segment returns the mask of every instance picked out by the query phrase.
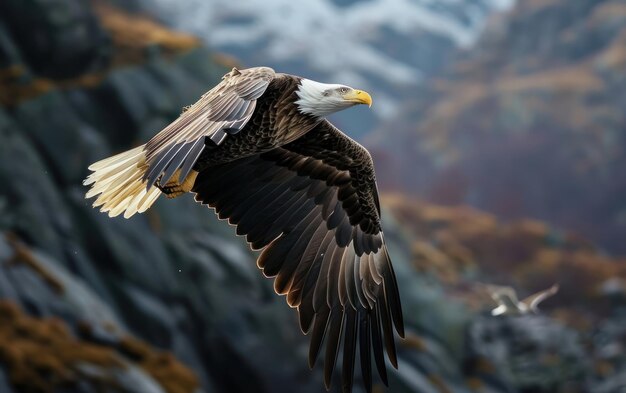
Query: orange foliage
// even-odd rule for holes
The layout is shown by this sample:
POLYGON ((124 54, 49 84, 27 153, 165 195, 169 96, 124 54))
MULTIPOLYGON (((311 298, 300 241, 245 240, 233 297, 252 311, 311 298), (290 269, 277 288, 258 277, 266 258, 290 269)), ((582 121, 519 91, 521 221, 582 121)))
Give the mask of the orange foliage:
POLYGON ((399 345, 417 351, 422 352, 426 352, 427 348, 426 344, 422 338, 410 332, 408 332, 403 340, 399 341, 399 345))
POLYGON ((534 73, 533 74, 502 78, 497 81, 495 85, 500 92, 541 91, 542 90, 559 93, 589 93, 595 91, 599 91, 604 89, 604 82, 585 64, 568 67, 562 67, 555 69, 534 73))
POLYGON ((609 46, 608 46, 599 54, 597 59, 599 64, 605 67, 616 69, 620 69, 626 65, 626 28, 623 28, 620 33, 609 46))
POLYGON ((55 87, 53 82, 44 78, 36 78, 29 76, 23 66, 19 65, 11 65, 5 68, 0 68, 0 105, 5 106, 15 105, 17 103, 40 95, 52 90, 55 87), (22 81, 25 77, 29 82, 25 84, 22 81))
POLYGON ((199 382, 196 376, 192 371, 177 360, 171 353, 154 351, 150 346, 143 342, 134 338, 127 336, 122 339, 120 343, 120 351, 135 359, 142 368, 163 386, 168 393, 187 393, 196 391, 199 386, 199 382))
MULTIPOLYGON (((19 392, 51 392, 60 387, 71 387, 82 380, 91 382, 98 390, 107 391, 121 388, 108 373, 96 373, 85 371, 84 365, 92 365, 108 370, 116 368, 124 369, 129 362, 135 362, 157 381, 169 393, 191 393, 198 389, 199 383, 192 371, 177 360, 171 353, 155 350, 147 344, 130 337, 122 338, 118 345, 106 346, 75 337, 64 321, 55 317, 49 318, 33 318, 22 313, 18 306, 8 300, 0 300, 0 361, 4 366, 13 385, 19 392)), ((84 322, 78 325, 79 332, 87 338, 91 337, 91 326, 84 322)))
POLYGON ((94 7, 102 25, 111 35, 115 49, 113 64, 115 65, 140 63, 147 59, 148 53, 147 49, 151 47, 158 47, 166 56, 187 51, 199 46, 200 42, 198 38, 191 35, 173 31, 145 16, 141 15, 130 14, 101 1, 94 1, 94 7))
POLYGON ((5 366, 12 384, 21 392, 48 392, 62 386, 71 386, 80 379, 87 379, 96 385, 114 387, 113 382, 97 375, 83 373, 81 365, 87 363, 107 368, 124 368, 123 364, 113 349, 75 339, 69 332, 64 322, 56 318, 36 319, 24 315, 14 303, 4 300, 0 302, 0 360, 5 366))
MULTIPOLYGON (((390 208, 395 217, 413 236, 413 262, 418 270, 436 274, 444 284, 464 286, 465 277, 478 269, 482 279, 496 284, 513 285, 521 290, 520 296, 547 288, 555 283, 560 284, 560 291, 549 303, 561 307, 594 305, 593 312, 601 313, 606 311, 606 296, 602 293, 604 284, 611 279, 617 278, 626 281, 626 258, 614 258, 599 253, 584 240, 552 229, 542 222, 534 220, 522 220, 510 223, 499 222, 492 215, 466 207, 443 207, 395 194, 382 196, 384 205, 390 208)), ((474 300, 471 295, 467 301, 471 304, 474 300)))
POLYGON ((595 7, 592 15, 590 21, 591 25, 600 25, 608 22, 615 19, 622 19, 626 18, 626 5, 622 2, 604 2, 595 7))

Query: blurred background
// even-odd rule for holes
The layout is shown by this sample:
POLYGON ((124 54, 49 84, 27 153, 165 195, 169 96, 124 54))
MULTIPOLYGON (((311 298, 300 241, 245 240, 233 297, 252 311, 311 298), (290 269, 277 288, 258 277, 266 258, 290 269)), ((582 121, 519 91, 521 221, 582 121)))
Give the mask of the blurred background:
POLYGON ((202 0, 1 0, 0 5, 0 392, 134 392, 161 393, 214 392, 323 392, 320 370, 306 367, 307 339, 300 334, 295 315, 256 269, 255 256, 229 226, 187 197, 161 202, 141 217, 111 219, 91 208, 81 183, 89 163, 148 140, 215 83, 233 66, 266 66, 325 82, 347 84, 372 92, 374 108, 355 108, 333 117, 333 122, 373 152, 382 195, 383 221, 399 280, 408 334, 399 344, 400 369, 391 373, 389 392, 529 392, 626 392, 626 0, 320 0, 315 2, 202 0), (541 314, 494 318, 489 311, 496 306, 483 284, 511 285, 521 298, 559 283, 560 292, 544 302, 541 314))

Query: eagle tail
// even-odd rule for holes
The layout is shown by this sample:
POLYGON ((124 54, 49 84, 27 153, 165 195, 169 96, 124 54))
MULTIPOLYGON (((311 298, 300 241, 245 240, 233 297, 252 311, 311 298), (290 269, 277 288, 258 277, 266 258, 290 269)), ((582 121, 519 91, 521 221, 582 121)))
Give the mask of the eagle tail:
POLYGON ((85 198, 89 198, 99 195, 92 206, 99 207, 101 212, 108 212, 109 217, 114 217, 124 213, 124 218, 128 218, 137 213, 143 213, 154 203, 161 193, 160 189, 156 187, 146 187, 146 181, 143 176, 148 167, 145 161, 144 145, 138 147, 94 163, 87 168, 93 172, 84 180, 83 184, 91 187, 85 198))

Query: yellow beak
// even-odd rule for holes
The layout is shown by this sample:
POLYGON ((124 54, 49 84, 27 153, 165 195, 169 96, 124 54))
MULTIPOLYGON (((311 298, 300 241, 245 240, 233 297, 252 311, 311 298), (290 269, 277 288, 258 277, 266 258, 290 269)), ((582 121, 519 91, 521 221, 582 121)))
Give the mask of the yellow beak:
POLYGON ((372 99, 370 95, 366 92, 361 90, 352 90, 350 91, 344 95, 344 99, 348 101, 353 102, 357 104, 367 104, 370 108, 372 104, 372 99))

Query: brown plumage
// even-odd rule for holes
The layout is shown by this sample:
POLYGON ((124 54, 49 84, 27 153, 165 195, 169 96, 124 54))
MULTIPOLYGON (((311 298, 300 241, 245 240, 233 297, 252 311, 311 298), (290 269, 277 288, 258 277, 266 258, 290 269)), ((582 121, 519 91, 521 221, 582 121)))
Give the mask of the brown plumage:
POLYGON ((274 288, 278 294, 285 295, 289 305, 298 310, 301 330, 311 336, 309 364, 312 368, 325 340, 324 361, 325 386, 329 388, 339 349, 343 342, 342 390, 351 392, 356 349, 360 352, 362 376, 368 393, 372 388, 371 363, 372 356, 383 382, 387 383, 383 347, 393 365, 397 367, 393 326, 400 336, 404 336, 401 306, 395 276, 381 229, 379 204, 372 159, 367 151, 324 119, 324 115, 361 103, 372 103, 368 94, 342 85, 325 85, 261 67, 227 73, 221 82, 145 145, 94 164, 89 168, 94 171, 85 182, 93 187, 86 196, 100 195, 94 204, 113 216, 123 213, 127 217, 146 210, 162 192, 172 197, 193 191, 196 200, 214 209, 218 216, 237 226, 237 234, 244 235, 253 249, 261 251, 257 263, 267 277, 275 277, 274 288))

